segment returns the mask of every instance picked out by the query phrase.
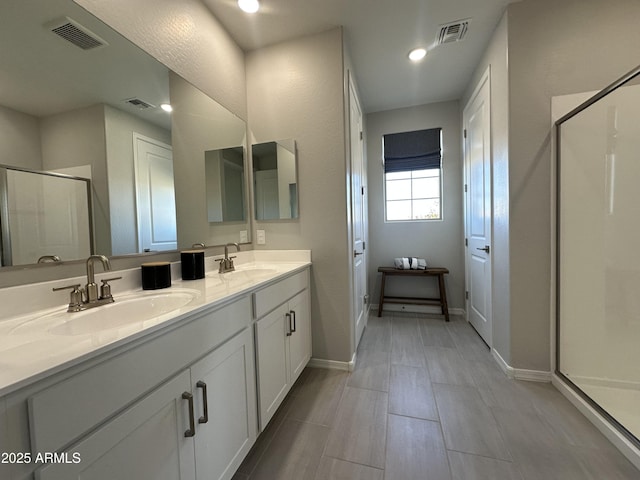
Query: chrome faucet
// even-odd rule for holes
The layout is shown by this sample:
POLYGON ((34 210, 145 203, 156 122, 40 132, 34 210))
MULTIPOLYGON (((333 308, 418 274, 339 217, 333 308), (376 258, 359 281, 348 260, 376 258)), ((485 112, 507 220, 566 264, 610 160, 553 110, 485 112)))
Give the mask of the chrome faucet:
POLYGON ((85 299, 86 303, 94 303, 99 300, 98 291, 98 287, 95 282, 94 271, 94 265, 95 261, 99 261, 102 263, 104 271, 110 271, 111 267, 109 259, 103 255, 92 255, 86 260, 87 279, 87 283, 85 287, 85 299))
POLYGON ((226 273, 235 270, 233 259, 236 258, 235 256, 229 257, 228 248, 230 246, 234 246, 239 253, 240 249, 238 243, 227 243, 224 247, 224 259, 217 259, 220 263, 219 269, 219 273, 226 273))
POLYGON ((68 306, 68 312, 76 312, 103 305, 115 302, 111 293, 111 287, 108 282, 120 279, 123 277, 115 277, 101 280, 102 284, 98 291, 98 286, 95 282, 94 264, 97 260, 101 262, 105 271, 110 271, 111 267, 109 259, 103 255, 92 255, 86 260, 87 278, 87 284, 83 287, 79 284, 62 287, 53 288, 53 291, 71 289, 69 305, 68 306))

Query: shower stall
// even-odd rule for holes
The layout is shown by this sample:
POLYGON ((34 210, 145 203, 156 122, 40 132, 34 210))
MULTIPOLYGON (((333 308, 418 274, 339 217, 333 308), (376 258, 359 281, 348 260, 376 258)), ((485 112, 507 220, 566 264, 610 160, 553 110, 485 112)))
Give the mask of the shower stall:
POLYGON ((586 101, 556 122, 557 239, 556 272, 556 374, 638 449, 640 434, 640 67, 586 101))
POLYGON ((91 210, 91 183, 89 179, 56 173, 36 171, 12 166, 0 165, 0 266, 13 266, 37 263, 43 257, 70 260, 89 257, 93 252, 93 236, 91 210))

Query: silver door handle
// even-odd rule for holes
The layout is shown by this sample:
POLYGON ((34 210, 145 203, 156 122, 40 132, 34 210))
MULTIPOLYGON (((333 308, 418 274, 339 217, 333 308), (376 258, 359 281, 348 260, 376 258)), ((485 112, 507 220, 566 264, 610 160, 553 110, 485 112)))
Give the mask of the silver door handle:
POLYGON ((483 248, 478 247, 475 249, 479 250, 487 252, 485 253, 490 253, 490 247, 491 246, 487 245, 483 248))

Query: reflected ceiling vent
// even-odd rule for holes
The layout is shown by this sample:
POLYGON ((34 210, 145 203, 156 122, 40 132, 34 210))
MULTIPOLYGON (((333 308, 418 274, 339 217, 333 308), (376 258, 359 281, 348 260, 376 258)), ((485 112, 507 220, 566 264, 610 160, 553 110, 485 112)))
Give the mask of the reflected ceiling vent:
POLYGON ((436 45, 456 42, 462 40, 466 35, 469 23, 472 19, 464 19, 466 20, 461 20, 442 25, 440 25, 440 29, 436 41, 436 45))
POLYGON ((156 106, 147 102, 144 101, 138 98, 130 98, 125 100, 124 101, 124 102, 137 108, 143 110, 151 108, 156 108, 156 106))
POLYGON ((88 29, 67 16, 45 25, 48 29, 57 35, 84 50, 89 50, 108 45, 108 43, 97 35, 88 29))

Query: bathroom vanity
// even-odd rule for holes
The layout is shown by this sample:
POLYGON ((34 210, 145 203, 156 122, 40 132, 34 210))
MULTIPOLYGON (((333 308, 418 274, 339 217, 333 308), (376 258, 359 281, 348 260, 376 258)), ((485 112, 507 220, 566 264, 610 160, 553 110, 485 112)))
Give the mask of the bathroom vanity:
MULTIPOLYGON (((0 363, 4 365, 0 378, 0 451, 12 453, 11 461, 0 465, 0 477, 7 480, 88 478, 93 479, 133 478, 140 479, 230 479, 311 357, 311 329, 308 292, 310 252, 240 252, 236 271, 221 275, 209 264, 205 279, 186 282, 176 280, 171 288, 152 292, 134 290, 121 295, 114 286, 115 307, 105 328, 91 318, 61 316, 62 304, 33 316, 22 315, 0 322, 0 363), (131 321, 119 320, 127 317, 127 308, 131 311, 131 321), (156 306, 165 302, 167 312, 156 306), (19 338, 31 340, 21 346, 19 338)), ((123 274, 125 286, 139 275, 138 269, 123 274)), ((62 282, 49 282, 40 286, 46 290, 62 282)))

